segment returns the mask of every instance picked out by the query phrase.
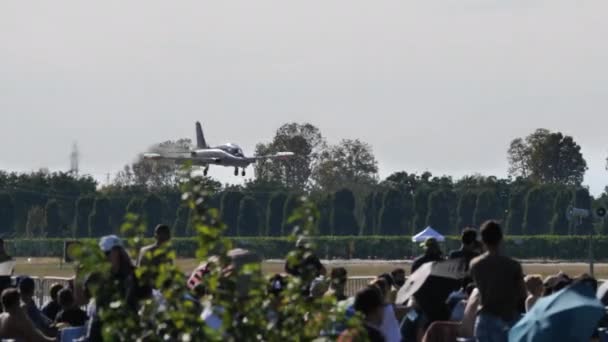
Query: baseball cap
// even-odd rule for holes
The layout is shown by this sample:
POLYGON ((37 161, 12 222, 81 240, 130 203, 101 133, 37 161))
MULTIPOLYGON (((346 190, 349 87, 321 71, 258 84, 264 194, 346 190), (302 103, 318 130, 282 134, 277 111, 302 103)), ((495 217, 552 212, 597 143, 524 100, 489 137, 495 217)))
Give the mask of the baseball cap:
POLYGON ((108 236, 104 236, 100 239, 99 246, 104 253, 111 252, 112 248, 117 247, 117 246, 122 247, 122 242, 120 238, 115 235, 106 235, 108 236))

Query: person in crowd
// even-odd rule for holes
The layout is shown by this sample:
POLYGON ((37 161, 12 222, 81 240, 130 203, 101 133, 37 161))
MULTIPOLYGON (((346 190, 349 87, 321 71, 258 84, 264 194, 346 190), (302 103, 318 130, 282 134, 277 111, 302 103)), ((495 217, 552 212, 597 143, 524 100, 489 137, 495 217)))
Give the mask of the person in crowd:
POLYGON ((443 255, 438 242, 435 238, 429 237, 423 242, 422 246, 425 250, 424 254, 415 259, 412 264, 411 269, 411 273, 414 273, 419 267, 428 262, 439 261, 443 259, 443 255))
POLYGON ((6 252, 4 240, 3 238, 0 238, 0 263, 1 263, 12 260, 14 259, 6 252))
POLYGON ((20 306, 20 293, 13 288, 3 290, 0 299, 4 312, 0 314, 0 339, 13 339, 19 341, 38 342, 57 341, 54 338, 46 336, 38 329, 36 327, 25 312, 20 306))
POLYGON ((51 300, 45 305, 43 307, 41 311, 47 317, 52 320, 56 319, 57 313, 62 309, 58 302, 58 293, 63 289, 63 285, 58 283, 54 283, 50 288, 50 296, 51 300))
POLYGON ((461 235, 461 248, 457 250, 450 251, 449 255, 449 259, 463 259, 466 264, 467 271, 471 260, 481 254, 476 251, 477 233, 476 229, 469 228, 465 228, 461 235))
POLYGON ((92 273, 87 275, 84 282, 84 293, 88 303, 86 307, 86 314, 88 318, 86 325, 86 332, 85 336, 76 342, 99 342, 103 341, 101 327, 101 322, 97 312, 97 306, 95 296, 95 294, 100 285, 101 275, 98 273, 92 273))
POLYGON ((306 238, 300 238, 296 243, 296 247, 303 252, 303 260, 295 264, 291 264, 288 259, 285 263, 285 272, 291 276, 300 277, 303 281, 302 294, 306 296, 310 296, 310 291, 313 280, 322 276, 326 276, 327 272, 325 267, 314 253, 309 252, 304 249, 307 242, 306 238))
POLYGON ((55 321, 56 324, 66 324, 70 326, 84 326, 88 318, 86 312, 76 306, 72 290, 68 288, 61 290, 58 295, 59 299, 59 303, 62 309, 57 315, 55 321))
POLYGON ((397 268, 390 272, 394 282, 394 285, 397 291, 405 284, 406 278, 406 273, 404 269, 402 268, 397 268))
MULTIPOLYGON (((292 265, 286 260, 285 267, 285 273, 295 276, 304 276, 305 274, 309 276, 313 279, 321 276, 325 276, 327 273, 325 266, 321 262, 319 258, 313 253, 303 252, 305 253, 304 258, 302 262, 298 264, 292 265)), ((296 243, 296 249, 304 250, 307 240, 304 238, 300 238, 296 243)))
POLYGON ((508 338, 508 331, 516 322, 520 316, 519 307, 526 297, 526 292, 522 267, 520 263, 506 256, 502 255, 501 248, 503 240, 502 228, 498 222, 490 220, 485 222, 481 228, 482 241, 487 252, 472 260, 470 270, 473 280, 480 293, 480 310, 475 323, 475 336, 479 342, 506 342, 508 338))
MULTIPOLYGON (((3 274, 0 275, 0 292, 5 289, 11 287, 11 277, 14 272, 14 261, 12 265, 8 265, 9 269, 4 270, 3 274)), ((0 238, 0 263, 8 262, 13 260, 13 258, 7 254, 5 248, 4 239, 0 238)))
POLYGON ((330 285, 329 290, 324 295, 329 297, 333 296, 338 302, 346 300, 348 298, 345 293, 348 278, 348 274, 346 269, 342 267, 336 267, 338 268, 333 268, 330 274, 330 285))
MULTIPOLYGON (((219 281, 218 301, 226 300, 230 301, 234 300, 245 299, 249 296, 249 291, 251 288, 251 279, 262 275, 258 273, 243 273, 242 270, 247 265, 257 264, 261 263, 261 258, 256 254, 248 250, 239 248, 228 251, 227 255, 230 260, 229 264, 221 270, 219 281), (231 289, 228 291, 222 291, 223 288, 231 289)), ((217 330, 221 329, 224 308, 214 303, 207 303, 202 312, 201 317, 210 328, 217 330)), ((236 313, 237 317, 240 314, 236 313)))
POLYGON ((56 333, 52 326, 53 321, 43 314, 38 308, 33 298, 35 291, 35 283, 33 279, 29 277, 22 277, 19 281, 18 285, 21 302, 21 306, 35 326, 44 333, 53 337, 56 333))
POLYGON ((536 302, 542 295, 543 291, 543 281, 540 275, 527 275, 524 279, 528 295, 525 304, 526 312, 528 312, 536 302))
POLYGON ((387 342, 401 342, 401 337, 400 326, 395 315, 395 308, 391 297, 392 283, 392 278, 388 277, 388 274, 384 274, 377 277, 372 283, 372 285, 377 286, 380 291, 384 300, 383 311, 383 318, 380 326, 380 330, 387 342))
POLYGON ((138 267, 153 265, 157 266, 166 261, 160 257, 155 255, 155 251, 160 247, 165 245, 169 243, 171 239, 171 231, 168 225, 160 224, 155 227, 154 233, 155 243, 141 248, 138 258, 137 263, 138 267))
POLYGON ((127 252, 123 247, 121 239, 114 235, 109 235, 101 238, 99 244, 100 248, 106 255, 111 266, 110 270, 112 280, 117 283, 117 288, 120 289, 122 295, 130 308, 135 310, 138 298, 145 296, 140 291, 134 271, 135 269, 127 252))
POLYGON ((346 330, 338 337, 338 342, 364 341, 379 342, 384 342, 385 338, 379 328, 383 321, 384 303, 380 289, 376 286, 368 286, 358 292, 355 297, 354 305, 354 309, 363 315, 363 324, 365 331, 367 334, 367 339, 357 334, 357 332, 350 330, 346 330))
POLYGON ((543 292, 542 297, 547 296, 564 288, 571 284, 573 280, 569 276, 564 273, 560 271, 560 272, 554 275, 547 276, 543 282, 543 292))

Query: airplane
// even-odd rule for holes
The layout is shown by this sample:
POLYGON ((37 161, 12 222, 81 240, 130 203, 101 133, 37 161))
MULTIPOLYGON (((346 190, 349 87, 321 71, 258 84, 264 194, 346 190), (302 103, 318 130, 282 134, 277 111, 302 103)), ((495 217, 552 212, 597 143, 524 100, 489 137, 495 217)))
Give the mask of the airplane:
POLYGON ((237 144, 229 143, 213 147, 209 146, 204 137, 201 124, 197 120, 196 125, 196 135, 197 143, 195 148, 191 148, 187 151, 165 151, 159 150, 142 154, 144 159, 166 161, 172 161, 176 163, 182 163, 191 162, 193 165, 205 167, 203 172, 206 177, 210 165, 217 165, 227 167, 234 167, 234 175, 237 176, 241 167, 242 176, 246 175, 245 169, 250 165, 262 159, 287 159, 295 154, 292 152, 279 152, 272 155, 249 157, 245 156, 241 148, 237 144))

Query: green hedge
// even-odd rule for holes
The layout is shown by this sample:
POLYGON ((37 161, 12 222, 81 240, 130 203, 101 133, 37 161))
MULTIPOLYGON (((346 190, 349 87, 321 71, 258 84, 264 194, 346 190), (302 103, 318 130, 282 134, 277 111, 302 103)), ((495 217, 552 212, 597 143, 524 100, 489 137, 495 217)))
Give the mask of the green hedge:
MULTIPOLYGON (((408 258, 422 251, 417 245, 413 244, 409 236, 377 236, 355 237, 345 236, 337 237, 316 237, 318 254, 323 258, 400 259, 408 258)), ((587 258, 589 241, 587 236, 515 236, 508 239, 505 247, 508 254, 514 257, 524 259, 583 260, 587 258)), ((6 241, 8 252, 14 256, 27 257, 61 257, 63 253, 63 239, 16 239, 6 241)), ((234 239, 236 245, 256 251, 265 258, 283 258, 294 246, 286 238, 278 237, 250 237, 234 239)), ((197 246, 195 240, 191 238, 176 238, 173 243, 176 251, 180 257, 194 257, 197 246)), ((594 255, 596 259, 608 260, 608 237, 599 236, 594 238, 594 255)), ((448 237, 442 245, 444 252, 458 248, 459 240, 455 237, 448 237)))

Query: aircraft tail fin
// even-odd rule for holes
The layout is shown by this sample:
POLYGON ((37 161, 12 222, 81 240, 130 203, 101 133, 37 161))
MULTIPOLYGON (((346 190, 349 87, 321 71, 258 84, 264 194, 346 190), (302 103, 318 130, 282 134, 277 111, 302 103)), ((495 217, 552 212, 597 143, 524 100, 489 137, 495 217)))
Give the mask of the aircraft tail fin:
POLYGON ((203 149, 208 147, 204 137, 201 124, 197 120, 196 125, 196 134, 197 144, 197 148, 203 149))

